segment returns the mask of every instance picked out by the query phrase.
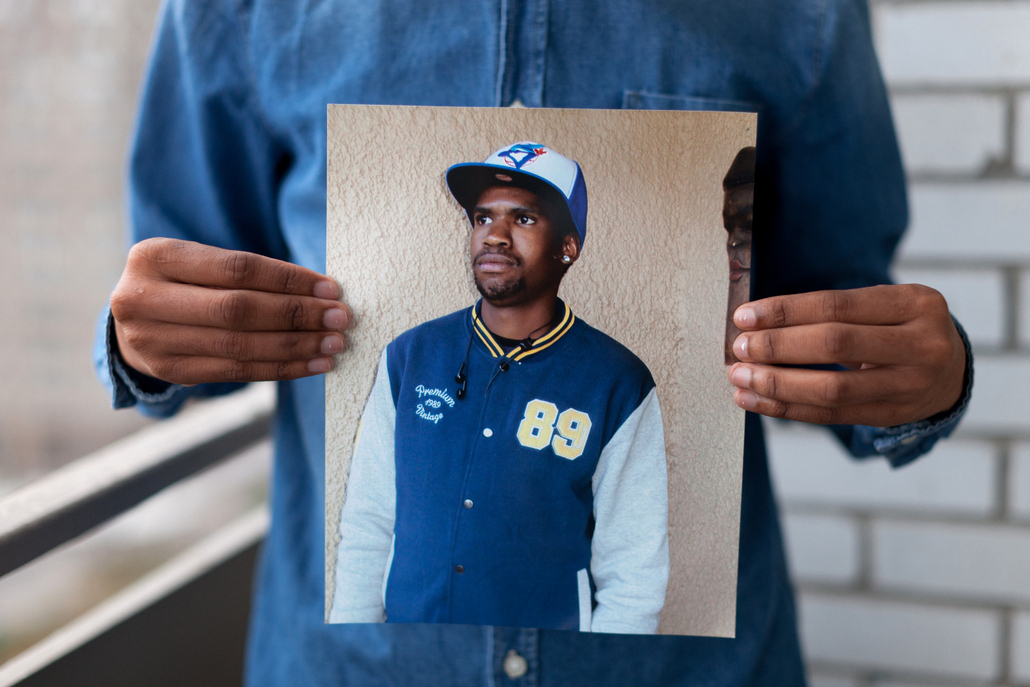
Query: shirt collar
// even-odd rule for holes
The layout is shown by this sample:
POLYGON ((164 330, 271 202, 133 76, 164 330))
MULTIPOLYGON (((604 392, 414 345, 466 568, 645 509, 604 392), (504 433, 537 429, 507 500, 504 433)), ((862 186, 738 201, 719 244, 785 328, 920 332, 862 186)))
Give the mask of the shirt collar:
POLYGON ((527 345, 523 344, 506 353, 496 340, 480 317, 480 311, 482 300, 480 299, 471 309, 472 326, 475 333, 481 340, 493 357, 497 358, 505 357, 515 361, 520 361, 547 348, 555 343, 569 331, 575 322, 575 317, 566 303, 559 298, 557 310, 560 314, 557 324, 544 334, 527 345))

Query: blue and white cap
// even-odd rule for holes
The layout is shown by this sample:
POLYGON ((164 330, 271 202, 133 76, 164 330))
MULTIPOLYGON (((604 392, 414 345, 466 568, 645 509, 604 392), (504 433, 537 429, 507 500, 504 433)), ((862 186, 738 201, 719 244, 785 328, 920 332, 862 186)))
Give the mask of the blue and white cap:
POLYGON ((475 205, 481 195, 487 188, 509 184, 529 190, 548 199, 559 214, 558 222, 575 229, 582 247, 586 235, 587 195, 584 177, 578 163, 539 143, 524 141, 501 148, 481 163, 461 163, 450 167, 446 173, 446 181, 453 196, 466 211, 471 222, 475 205))

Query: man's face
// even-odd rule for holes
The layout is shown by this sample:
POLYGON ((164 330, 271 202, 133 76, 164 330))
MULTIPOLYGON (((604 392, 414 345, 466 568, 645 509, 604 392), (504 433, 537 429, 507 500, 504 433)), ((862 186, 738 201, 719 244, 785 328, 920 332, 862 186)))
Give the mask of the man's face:
POLYGON ((476 287, 487 301, 495 305, 513 305, 530 302, 552 289, 556 290, 564 272, 561 263, 561 243, 557 238, 550 209, 535 193, 521 188, 509 186, 496 186, 483 191, 474 210, 470 252, 476 287))
POLYGON ((754 183, 729 188, 725 191, 723 215, 725 227, 728 233, 727 248, 730 265, 730 282, 737 282, 750 271, 754 183))

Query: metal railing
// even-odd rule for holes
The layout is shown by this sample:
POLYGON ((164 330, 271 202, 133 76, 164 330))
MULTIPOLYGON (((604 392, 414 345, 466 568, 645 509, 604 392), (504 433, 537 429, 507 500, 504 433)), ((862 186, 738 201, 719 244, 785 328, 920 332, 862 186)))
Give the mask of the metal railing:
MULTIPOLYGON (((222 398, 197 403, 170 419, 153 425, 49 474, 0 499, 0 577, 125 512, 169 486, 268 437, 274 403, 274 385, 260 384, 222 398)), ((162 601, 178 593, 193 599, 204 592, 197 582, 238 560, 236 567, 249 577, 249 563, 267 528, 268 514, 262 506, 227 525, 0 666, 0 687, 31 683, 33 677, 54 667, 78 651, 140 615, 167 615, 168 610, 157 611, 162 601)))

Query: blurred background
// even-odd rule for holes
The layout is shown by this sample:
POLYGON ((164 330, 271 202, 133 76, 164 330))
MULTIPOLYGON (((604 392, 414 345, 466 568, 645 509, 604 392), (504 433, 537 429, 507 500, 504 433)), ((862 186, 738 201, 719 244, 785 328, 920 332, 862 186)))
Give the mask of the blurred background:
MULTIPOLYGON (((0 0, 0 497, 43 474, 94 451, 149 423, 134 411, 114 412, 92 371, 91 350, 95 323, 125 264, 123 196, 124 167, 137 96, 160 0, 0 0)), ((175 486, 81 540, 61 548, 0 579, 0 663, 177 554, 265 498, 270 451, 266 443, 199 476, 175 486)))
MULTIPOLYGON (((925 283, 943 292, 972 339, 977 359, 974 400, 959 433, 924 460, 893 473, 882 461, 851 462, 824 431, 781 423, 768 423, 774 480, 780 497, 792 571, 799 593, 802 638, 815 687, 1030 685, 1030 221, 1030 0, 873 1, 874 32, 910 179, 912 223, 895 268, 896 280, 925 283)), ((133 411, 112 412, 92 371, 89 354, 95 321, 124 265, 122 189, 125 152, 158 0, 0 0, 0 323, 0 495, 145 425, 133 411)), ((269 452, 265 443, 162 494, 97 532, 0 579, 0 662, 264 499, 269 452)))

